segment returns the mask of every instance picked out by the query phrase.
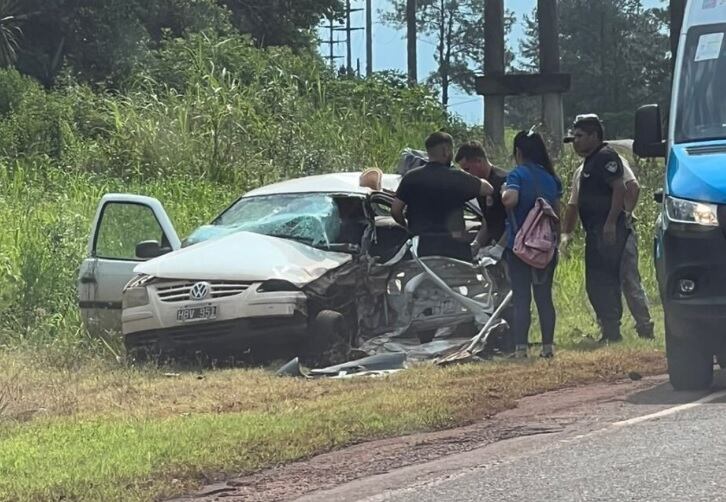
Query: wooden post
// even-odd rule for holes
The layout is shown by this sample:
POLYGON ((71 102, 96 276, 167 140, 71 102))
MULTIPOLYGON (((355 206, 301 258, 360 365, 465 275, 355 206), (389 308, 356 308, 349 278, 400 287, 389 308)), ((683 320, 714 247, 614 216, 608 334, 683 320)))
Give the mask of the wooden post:
MULTIPOLYGON (((538 0, 537 11, 539 27, 539 38, 540 72, 544 75, 559 74, 560 66, 558 36, 558 13, 557 0, 538 0)), ((550 147, 554 154, 560 153, 564 131, 562 95, 558 93, 545 93, 542 98, 543 122, 551 143, 550 147)))
POLYGON ((372 76, 373 70, 373 42, 372 31, 373 25, 372 4, 372 0, 366 0, 366 76, 368 77, 372 76))
POLYGON ((417 42, 416 38, 417 34, 416 17, 417 4, 416 0, 407 0, 407 7, 406 11, 407 23, 407 48, 408 70, 408 75, 409 85, 416 85, 418 80, 417 77, 417 42))
MULTIPOLYGON (((486 76, 504 75, 505 67, 504 18, 504 0, 485 0, 485 42, 484 68, 486 76)), ((485 132, 487 139, 494 147, 504 148, 504 111, 505 97, 501 95, 487 95, 484 100, 485 132)))

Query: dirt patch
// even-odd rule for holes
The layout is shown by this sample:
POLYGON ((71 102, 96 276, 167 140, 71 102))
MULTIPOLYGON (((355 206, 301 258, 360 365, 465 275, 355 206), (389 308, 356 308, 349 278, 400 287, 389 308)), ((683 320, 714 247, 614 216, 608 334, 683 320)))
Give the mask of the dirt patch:
POLYGON ((354 480, 385 473, 395 469, 438 459, 453 454, 465 452, 502 440, 530 435, 558 432, 576 422, 598 422, 609 418, 596 411, 603 403, 625 402, 628 397, 655 387, 664 381, 664 377, 652 377, 637 381, 625 380, 612 384, 600 384, 566 389, 524 398, 518 402, 516 408, 498 414, 490 418, 465 427, 364 443, 299 462, 242 476, 209 486, 194 495, 174 500, 202 502, 221 501, 249 501, 260 502, 288 500, 316 491, 329 489, 354 480))

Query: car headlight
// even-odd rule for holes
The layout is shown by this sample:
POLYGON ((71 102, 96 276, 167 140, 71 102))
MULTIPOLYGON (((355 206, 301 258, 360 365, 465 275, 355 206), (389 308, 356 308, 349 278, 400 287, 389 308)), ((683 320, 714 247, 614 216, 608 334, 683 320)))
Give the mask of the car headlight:
POLYGON ((690 201, 667 196, 666 199, 666 213, 669 220, 673 222, 709 226, 718 226, 718 209, 716 205, 712 204, 690 201))
POLYGON ((149 304, 149 296, 146 286, 141 287, 134 287, 125 290, 122 297, 122 309, 140 307, 149 304))
POLYGON ((149 301, 147 286, 155 277, 148 275, 140 275, 133 278, 124 288, 122 298, 122 308, 132 308, 147 305, 149 301))

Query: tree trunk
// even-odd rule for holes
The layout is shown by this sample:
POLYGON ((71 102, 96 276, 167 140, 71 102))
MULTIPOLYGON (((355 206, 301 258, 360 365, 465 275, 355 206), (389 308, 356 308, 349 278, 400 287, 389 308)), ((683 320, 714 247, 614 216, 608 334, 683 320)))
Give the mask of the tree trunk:
POLYGON ((416 10, 417 4, 416 0, 407 0, 406 19, 407 17, 407 49, 408 71, 408 77, 409 85, 416 85, 418 80, 417 75, 417 44, 416 38, 417 34, 416 19, 416 10))
POLYGON ((446 37, 444 61, 445 65, 442 72, 442 105, 446 108, 448 107, 449 97, 450 76, 451 64, 451 57, 453 40, 454 18, 454 9, 458 8, 457 4, 455 3, 451 5, 451 11, 449 11, 448 23, 446 29, 446 37))

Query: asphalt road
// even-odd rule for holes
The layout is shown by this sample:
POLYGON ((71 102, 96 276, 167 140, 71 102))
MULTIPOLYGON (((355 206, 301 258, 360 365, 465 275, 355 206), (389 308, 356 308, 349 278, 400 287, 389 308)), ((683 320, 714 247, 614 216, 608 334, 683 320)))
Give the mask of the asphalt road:
POLYGON ((726 376, 722 374, 717 377, 717 387, 712 393, 676 393, 665 383, 623 399, 602 403, 577 413, 540 418, 543 433, 498 442, 466 453, 360 480, 323 492, 312 493, 300 500, 425 502, 464 501, 701 501, 726 500, 726 376))

